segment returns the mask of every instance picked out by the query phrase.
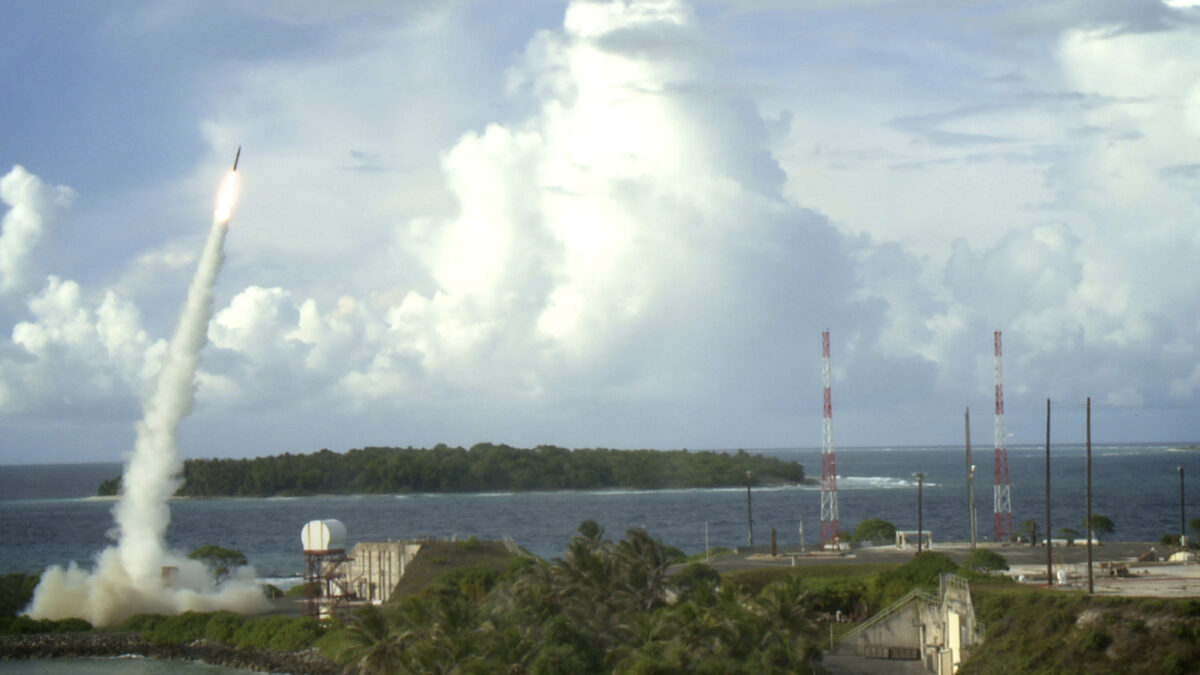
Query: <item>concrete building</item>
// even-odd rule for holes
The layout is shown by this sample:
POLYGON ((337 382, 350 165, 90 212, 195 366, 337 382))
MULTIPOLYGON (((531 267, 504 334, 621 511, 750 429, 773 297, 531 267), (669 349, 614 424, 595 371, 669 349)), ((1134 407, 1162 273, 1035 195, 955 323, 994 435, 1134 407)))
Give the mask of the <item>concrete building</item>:
POLYGON ((943 675, 952 675, 966 658, 970 646, 982 641, 982 632, 976 622, 968 585, 965 579, 952 574, 941 574, 939 590, 918 589, 912 592, 843 637, 837 646, 836 652, 874 659, 905 660, 920 660, 929 671, 943 675))
POLYGON ((388 601, 410 562, 422 547, 421 542, 389 541, 385 542, 360 542, 354 546, 347 560, 341 564, 340 574, 344 591, 359 600, 377 604, 388 601))

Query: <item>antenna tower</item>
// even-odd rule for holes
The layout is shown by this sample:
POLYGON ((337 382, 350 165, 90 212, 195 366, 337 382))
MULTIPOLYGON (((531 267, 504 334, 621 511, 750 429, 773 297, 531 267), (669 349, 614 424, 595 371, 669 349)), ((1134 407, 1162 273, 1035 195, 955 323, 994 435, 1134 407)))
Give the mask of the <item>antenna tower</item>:
POLYGON ((822 336, 824 395, 821 494, 821 540, 823 545, 837 547, 840 539, 836 476, 836 465, 833 446, 829 331, 823 331, 822 336))
POLYGON ((1007 452, 1007 435, 1005 431, 1002 365, 1002 343, 1001 330, 994 333, 995 373, 995 447, 994 470, 995 479, 994 488, 994 541, 1006 541, 1014 533, 1007 452))

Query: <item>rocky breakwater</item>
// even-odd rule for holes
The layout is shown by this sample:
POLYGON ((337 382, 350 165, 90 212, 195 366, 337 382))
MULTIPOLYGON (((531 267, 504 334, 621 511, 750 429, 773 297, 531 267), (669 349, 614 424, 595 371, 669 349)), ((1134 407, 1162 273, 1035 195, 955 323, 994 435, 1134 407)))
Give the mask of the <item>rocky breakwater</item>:
POLYGON ((138 655, 160 659, 201 662, 262 672, 281 672, 299 675, 332 675, 343 671, 338 665, 326 659, 315 649, 298 652, 282 652, 260 648, 240 648, 225 644, 204 640, 183 644, 153 644, 132 633, 95 632, 49 633, 0 636, 0 660, 96 657, 112 657, 126 655, 138 655))

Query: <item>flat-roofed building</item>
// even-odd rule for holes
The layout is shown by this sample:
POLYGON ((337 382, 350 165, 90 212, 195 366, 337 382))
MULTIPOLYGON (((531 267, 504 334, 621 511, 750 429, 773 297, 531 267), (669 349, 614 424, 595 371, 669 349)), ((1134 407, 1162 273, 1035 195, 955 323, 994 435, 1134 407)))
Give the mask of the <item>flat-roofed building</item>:
POLYGON ((388 601, 408 566, 422 546, 421 542, 399 541, 386 542, 360 542, 354 546, 347 560, 342 564, 343 588, 358 599, 376 604, 388 601))

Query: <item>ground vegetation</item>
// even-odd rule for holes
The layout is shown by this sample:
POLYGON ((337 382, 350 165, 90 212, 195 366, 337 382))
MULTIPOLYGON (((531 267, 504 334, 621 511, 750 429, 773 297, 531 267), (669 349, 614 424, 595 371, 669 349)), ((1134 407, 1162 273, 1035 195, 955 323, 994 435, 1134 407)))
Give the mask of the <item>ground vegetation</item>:
POLYGON ((1003 587, 973 586, 975 614, 984 627, 986 640, 974 648, 959 672, 965 675, 1000 673, 1088 674, 1093 673, 1150 673, 1164 675, 1200 672, 1200 599, 1125 598, 1090 596, 1084 593, 1057 591, 1011 585, 1003 587))

